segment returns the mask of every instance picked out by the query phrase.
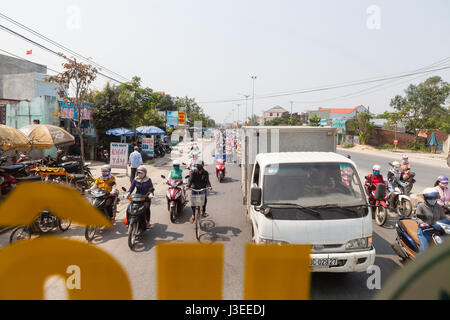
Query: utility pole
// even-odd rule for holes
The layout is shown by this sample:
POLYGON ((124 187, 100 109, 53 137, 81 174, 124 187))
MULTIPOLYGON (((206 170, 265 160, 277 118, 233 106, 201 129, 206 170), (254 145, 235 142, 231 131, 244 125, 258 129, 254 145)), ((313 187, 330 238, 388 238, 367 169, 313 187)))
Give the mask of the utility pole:
POLYGON ((237 127, 239 125, 240 115, 239 108, 240 110, 240 104, 237 104, 237 113, 238 111, 237 116, 237 127))
POLYGON ((252 106, 252 116, 251 114, 252 120, 252 124, 254 125, 256 124, 253 124, 254 109, 254 105, 255 91, 255 80, 258 78, 255 76, 251 76, 251 77, 253 81, 253 91, 252 106))

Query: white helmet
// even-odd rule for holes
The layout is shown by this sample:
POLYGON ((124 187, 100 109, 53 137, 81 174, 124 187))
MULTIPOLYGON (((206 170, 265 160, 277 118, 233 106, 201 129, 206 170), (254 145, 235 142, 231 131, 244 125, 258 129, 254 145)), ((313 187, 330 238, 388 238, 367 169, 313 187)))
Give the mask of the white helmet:
POLYGON ((392 166, 396 168, 398 168, 402 165, 397 161, 393 161, 395 162, 392 162, 392 166))
POLYGON ((403 160, 408 160, 408 157, 405 153, 402 157, 403 160))
POLYGON ((142 165, 138 167, 136 171, 136 175, 137 174, 141 172, 144 173, 144 178, 147 174, 147 169, 143 166, 142 165))
POLYGON ((174 160, 173 162, 173 166, 180 166, 181 164, 182 163, 178 160, 174 160))
POLYGON ((380 171, 381 169, 380 165, 374 165, 373 167, 373 171, 380 171))
POLYGON ((111 170, 111 166, 109 165, 104 165, 101 167, 101 171, 104 172, 109 172, 110 174, 111 170))

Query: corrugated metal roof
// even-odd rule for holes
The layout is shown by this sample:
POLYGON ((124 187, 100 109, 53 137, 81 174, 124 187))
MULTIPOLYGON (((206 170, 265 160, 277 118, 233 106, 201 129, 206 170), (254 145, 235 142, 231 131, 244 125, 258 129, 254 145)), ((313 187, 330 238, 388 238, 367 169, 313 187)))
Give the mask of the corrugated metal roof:
POLYGON ((330 152, 283 152, 279 153, 266 153, 258 154, 255 161, 259 163, 262 168, 270 164, 281 163, 315 163, 319 162, 342 163, 347 163, 351 164, 356 167, 355 163, 351 160, 344 156, 336 153, 330 152))

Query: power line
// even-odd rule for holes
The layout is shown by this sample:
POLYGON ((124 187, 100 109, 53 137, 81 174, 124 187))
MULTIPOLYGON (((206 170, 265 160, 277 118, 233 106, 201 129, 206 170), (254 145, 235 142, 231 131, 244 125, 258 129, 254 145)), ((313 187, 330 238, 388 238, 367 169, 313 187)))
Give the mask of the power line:
MULTIPOLYGON (((28 60, 17 55, 9 52, 5 50, 1 49, 0 50, 1 51, 16 58, 21 59, 21 60, 33 63, 36 63, 30 60, 28 60)), ((50 70, 56 73, 60 73, 60 72, 50 68, 47 66, 46 66, 48 70, 50 70)))
MULTIPOLYGON (((355 81, 350 83, 346 83, 338 85, 332 85, 324 87, 321 87, 310 89, 299 90, 295 92, 285 93, 280 93, 271 95, 267 95, 256 97, 254 98, 259 100, 284 96, 296 95, 299 94, 317 92, 343 88, 378 82, 409 77, 414 75, 428 73, 448 69, 450 68, 450 66, 446 66, 440 68, 424 71, 415 72, 388 77, 377 79, 362 81, 355 81)), ((199 104, 219 103, 224 103, 246 101, 243 99, 230 99, 228 100, 219 100, 211 101, 199 102, 199 104)))
MULTIPOLYGON (((6 27, 0 24, 0 28, 30 43, 57 56, 61 58, 61 55, 55 51, 33 40, 26 37, 21 34, 6 27)), ((120 81, 111 77, 100 72, 96 72, 100 75, 111 80, 119 83, 121 84, 124 83, 120 81)), ((66 58, 66 59, 70 61, 70 59, 66 58)))
POLYGON ((109 71, 110 73, 115 75, 127 81, 130 81, 127 78, 107 68, 102 66, 99 64, 68 48, 36 31, 7 16, 1 13, 0 12, 0 17, 1 17, 21 28, 27 31, 48 42, 80 58, 93 64, 99 68, 103 70, 109 71))

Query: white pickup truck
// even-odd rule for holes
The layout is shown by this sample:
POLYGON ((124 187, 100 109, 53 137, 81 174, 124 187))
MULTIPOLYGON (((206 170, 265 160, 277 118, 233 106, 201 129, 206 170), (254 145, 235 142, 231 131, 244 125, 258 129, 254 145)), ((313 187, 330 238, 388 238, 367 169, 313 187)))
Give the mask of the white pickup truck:
POLYGON ((312 245, 311 268, 312 272, 358 272, 367 270, 375 261, 375 250, 372 244, 372 216, 365 191, 362 185, 354 162, 343 156, 335 153, 335 128, 285 127, 248 127, 243 130, 244 142, 244 158, 242 163, 244 200, 252 227, 252 240, 258 244, 268 243, 307 244, 312 245), (258 142, 258 149, 267 142, 257 139, 261 137, 267 141, 269 152, 260 153, 257 151, 255 157, 251 157, 252 143, 258 142), (292 145, 287 142, 291 138, 292 145))

